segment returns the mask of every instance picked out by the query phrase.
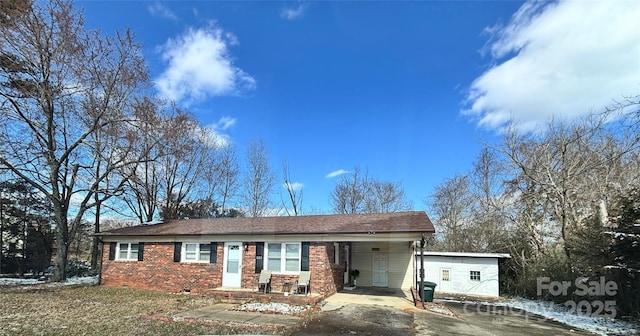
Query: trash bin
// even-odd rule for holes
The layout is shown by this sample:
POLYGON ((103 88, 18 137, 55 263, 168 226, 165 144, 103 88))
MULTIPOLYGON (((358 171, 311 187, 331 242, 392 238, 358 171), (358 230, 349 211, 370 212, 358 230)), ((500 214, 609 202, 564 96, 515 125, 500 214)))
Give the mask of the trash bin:
POLYGON ((427 302, 433 302, 435 288, 437 285, 436 283, 425 281, 424 284, 424 290, 423 288, 424 293, 420 296, 424 297, 424 301, 427 302))

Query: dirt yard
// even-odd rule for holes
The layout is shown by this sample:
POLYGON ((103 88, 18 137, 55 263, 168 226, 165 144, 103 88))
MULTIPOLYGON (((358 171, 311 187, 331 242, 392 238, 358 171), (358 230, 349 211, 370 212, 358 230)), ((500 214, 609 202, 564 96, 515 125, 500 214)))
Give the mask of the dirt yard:
POLYGON ((172 321, 171 316, 175 313, 214 304, 214 300, 193 296, 177 295, 123 288, 113 288, 94 286, 62 287, 52 288, 40 285, 27 286, 0 286, 0 336, 27 335, 93 335, 97 336, 128 335, 173 335, 232 334, 246 332, 241 328, 214 326, 203 324, 178 322, 172 321), (155 318, 148 318, 152 314, 155 318))

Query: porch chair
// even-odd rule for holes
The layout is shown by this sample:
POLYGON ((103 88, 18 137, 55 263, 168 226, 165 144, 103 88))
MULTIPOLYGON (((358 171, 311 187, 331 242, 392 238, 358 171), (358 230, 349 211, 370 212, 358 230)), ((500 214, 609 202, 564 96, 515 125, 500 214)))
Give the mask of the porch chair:
POLYGON ((310 280, 310 271, 301 271, 298 280, 296 280, 295 285, 294 287, 297 293, 301 293, 299 289, 304 286, 304 289, 305 297, 308 293, 309 286, 310 280))
POLYGON ((264 286, 264 293, 267 293, 271 286, 271 279, 272 271, 270 270, 262 269, 259 277, 257 287, 258 287, 258 291, 260 291, 261 286, 264 286))

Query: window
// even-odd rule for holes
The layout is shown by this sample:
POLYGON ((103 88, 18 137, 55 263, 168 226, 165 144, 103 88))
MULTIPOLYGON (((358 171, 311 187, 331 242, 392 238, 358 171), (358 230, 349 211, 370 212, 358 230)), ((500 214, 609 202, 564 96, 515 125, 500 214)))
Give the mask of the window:
POLYGON ((441 271, 442 281, 450 281, 450 270, 448 269, 442 269, 441 271))
POLYGON ((481 277, 480 276, 480 271, 470 271, 470 280, 475 281, 480 281, 481 277))
POLYGON ((198 262, 209 262, 211 254, 211 244, 205 243, 207 244, 195 243, 186 243, 182 245, 184 250, 183 253, 183 261, 198 262))
POLYGON ((138 260, 139 247, 139 243, 120 243, 118 244, 118 248, 117 259, 120 260, 138 260))
POLYGON ((265 248, 267 259, 267 269, 277 273, 296 273, 300 271, 300 265, 301 243, 267 243, 265 248))

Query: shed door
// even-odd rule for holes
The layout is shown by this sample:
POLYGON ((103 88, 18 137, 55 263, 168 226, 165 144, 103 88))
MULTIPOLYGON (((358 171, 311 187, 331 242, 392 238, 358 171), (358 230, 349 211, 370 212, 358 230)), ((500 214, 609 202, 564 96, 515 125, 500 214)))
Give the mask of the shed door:
POLYGON ((241 242, 226 242, 225 245, 224 257, 223 276, 222 283, 223 281, 223 287, 231 287, 240 288, 241 286, 242 255, 241 250, 241 242))
POLYGON ((372 286, 379 287, 388 287, 388 255, 385 253, 381 253, 373 252, 373 277, 372 286))

